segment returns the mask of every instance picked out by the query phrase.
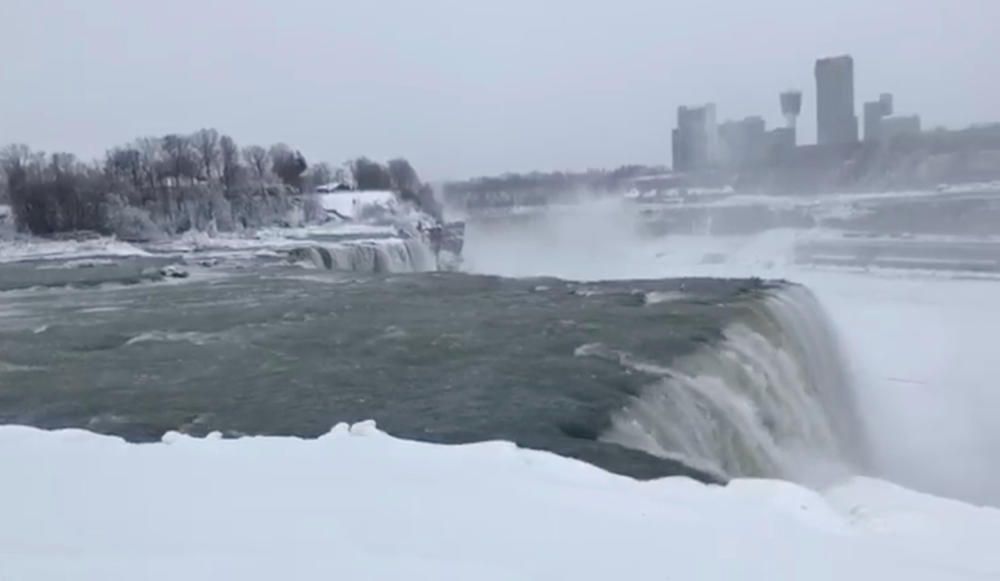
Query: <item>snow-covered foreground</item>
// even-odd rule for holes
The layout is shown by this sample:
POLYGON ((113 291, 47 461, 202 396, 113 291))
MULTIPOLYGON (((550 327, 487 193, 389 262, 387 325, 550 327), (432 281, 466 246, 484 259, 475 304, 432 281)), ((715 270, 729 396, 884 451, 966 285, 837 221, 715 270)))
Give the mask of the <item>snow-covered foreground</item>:
POLYGON ((162 444, 136 445, 80 431, 47 432, 17 427, 0 427, 0 463, 7 467, 0 489, 0 578, 5 579, 522 579, 905 579, 909 580, 986 579, 1000 577, 1000 555, 994 549, 1000 534, 1000 512, 924 496, 876 481, 859 478, 820 494, 785 482, 739 481, 727 487, 705 486, 682 478, 639 483, 578 462, 501 443, 448 447, 400 441, 361 423, 349 431, 342 425, 321 439, 257 438, 232 441, 194 440, 171 433, 162 444))

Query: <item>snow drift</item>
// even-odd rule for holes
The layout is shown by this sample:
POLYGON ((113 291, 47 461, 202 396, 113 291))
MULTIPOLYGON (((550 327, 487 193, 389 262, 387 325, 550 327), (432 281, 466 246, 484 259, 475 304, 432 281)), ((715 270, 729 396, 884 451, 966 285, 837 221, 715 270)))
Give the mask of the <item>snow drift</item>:
POLYGON ((783 482, 742 480, 725 487, 705 486, 683 478, 640 482, 549 454, 522 450, 501 442, 461 446, 428 445, 392 439, 365 422, 349 429, 343 424, 316 441, 281 438, 201 441, 170 433, 161 444, 134 445, 80 431, 45 432, 19 427, 0 427, 0 462, 9 468, 0 487, 0 577, 12 579, 389 579, 633 579, 764 579, 779 580, 906 579, 911 581, 997 578, 1000 566, 994 540, 1000 533, 1000 513, 912 493, 877 481, 855 479, 821 494, 783 482))

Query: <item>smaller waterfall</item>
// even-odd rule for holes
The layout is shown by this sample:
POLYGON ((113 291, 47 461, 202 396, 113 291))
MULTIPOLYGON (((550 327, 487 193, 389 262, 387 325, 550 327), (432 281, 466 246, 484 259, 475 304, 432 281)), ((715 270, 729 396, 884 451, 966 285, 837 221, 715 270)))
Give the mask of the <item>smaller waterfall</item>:
MULTIPOLYGON (((668 368, 634 361, 618 353, 619 363, 656 378, 643 392, 612 417, 610 426, 601 439, 663 457, 674 458, 723 477, 781 477, 810 482, 834 477, 847 466, 863 464, 863 438, 855 415, 850 382, 836 339, 816 299, 803 287, 790 286, 753 305, 746 317, 726 328, 722 341, 683 358, 668 368)), ((592 345, 580 355, 596 355, 592 345)))
POLYGON ((294 249, 290 254, 294 260, 305 262, 319 269, 359 272, 383 273, 424 272, 437 270, 437 262, 431 250, 423 241, 416 239, 391 239, 387 240, 369 240, 340 242, 331 244, 307 246, 294 249))

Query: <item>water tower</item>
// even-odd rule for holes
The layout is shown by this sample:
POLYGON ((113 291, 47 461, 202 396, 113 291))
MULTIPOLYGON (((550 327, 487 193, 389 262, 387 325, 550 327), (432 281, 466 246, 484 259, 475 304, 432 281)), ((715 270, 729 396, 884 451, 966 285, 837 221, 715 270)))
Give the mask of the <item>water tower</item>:
POLYGON ((786 120, 786 126, 790 129, 796 129, 797 117, 801 114, 802 104, 802 92, 797 90, 792 90, 781 93, 780 98, 781 110, 786 120))
POLYGON ((782 113, 786 120, 786 127, 782 132, 786 134, 783 140, 788 146, 794 148, 797 143, 797 119, 801 113, 802 105, 802 92, 797 90, 790 90, 780 94, 780 103, 782 113))

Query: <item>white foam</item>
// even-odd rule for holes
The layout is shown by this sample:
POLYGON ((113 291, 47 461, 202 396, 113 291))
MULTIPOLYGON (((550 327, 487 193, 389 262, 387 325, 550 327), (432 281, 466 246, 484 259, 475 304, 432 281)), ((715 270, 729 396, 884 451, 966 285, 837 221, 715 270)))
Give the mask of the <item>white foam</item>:
POLYGON ((132 345, 150 342, 187 342, 197 345, 203 345, 220 339, 217 334, 197 332, 178 332, 155 330, 142 333, 128 340, 125 345, 132 345))

